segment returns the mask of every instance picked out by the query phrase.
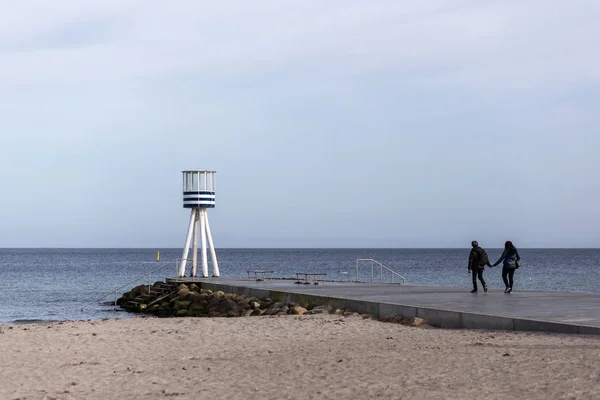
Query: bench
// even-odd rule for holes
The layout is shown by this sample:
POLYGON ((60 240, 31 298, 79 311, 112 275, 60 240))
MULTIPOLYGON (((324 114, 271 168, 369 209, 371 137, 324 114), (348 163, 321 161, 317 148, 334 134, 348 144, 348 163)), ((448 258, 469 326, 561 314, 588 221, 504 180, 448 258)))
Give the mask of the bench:
POLYGON ((295 284, 310 284, 312 280, 313 284, 318 285, 318 278, 322 276, 322 282, 327 274, 326 273, 304 272, 296 272, 296 280, 295 284), (303 277, 302 281, 301 277, 303 277), (308 279, 311 278, 313 279, 308 279))
POLYGON ((266 279, 272 279, 273 270, 262 270, 255 269, 251 270, 247 270, 248 276, 249 279, 253 273, 255 278, 257 282, 258 281, 263 281, 266 279))

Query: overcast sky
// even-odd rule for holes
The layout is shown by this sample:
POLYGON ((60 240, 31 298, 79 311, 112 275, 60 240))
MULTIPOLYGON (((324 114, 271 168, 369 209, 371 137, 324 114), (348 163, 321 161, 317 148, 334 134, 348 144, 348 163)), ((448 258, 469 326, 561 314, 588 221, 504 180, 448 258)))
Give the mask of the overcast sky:
POLYGON ((596 0, 454 0, 229 1, 25 0, 2 3, 0 15, 0 247, 183 247, 190 211, 182 209, 181 178, 182 169, 217 169, 217 208, 208 212, 216 247, 466 247, 475 238, 486 247, 499 247, 509 238, 520 247, 600 247, 600 51, 600 2, 596 0))

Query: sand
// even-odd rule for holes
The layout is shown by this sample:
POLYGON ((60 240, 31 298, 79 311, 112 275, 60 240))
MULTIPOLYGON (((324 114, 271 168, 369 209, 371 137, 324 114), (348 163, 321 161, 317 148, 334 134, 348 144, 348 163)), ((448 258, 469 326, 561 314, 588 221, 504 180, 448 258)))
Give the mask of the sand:
POLYGON ((353 317, 316 315, 207 319, 193 318, 171 319, 139 318, 114 320, 67 322, 49 324, 0 326, 1 380, 0 399, 374 399, 600 399, 600 337, 514 332, 447 330, 423 327, 416 328, 353 317))

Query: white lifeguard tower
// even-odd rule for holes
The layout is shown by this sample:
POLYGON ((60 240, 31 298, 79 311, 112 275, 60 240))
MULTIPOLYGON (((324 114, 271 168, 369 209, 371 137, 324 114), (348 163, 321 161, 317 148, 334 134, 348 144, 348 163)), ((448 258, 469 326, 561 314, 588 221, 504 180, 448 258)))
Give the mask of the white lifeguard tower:
POLYGON ((220 274, 215 250, 207 215, 208 208, 215 208, 215 177, 216 171, 206 170, 187 170, 183 172, 183 207, 191 210, 190 221, 182 257, 178 273, 178 277, 185 277, 185 272, 190 246, 193 240, 191 278, 196 276, 198 256, 198 234, 200 234, 202 265, 202 277, 208 277, 208 270, 207 247, 211 248, 210 249, 214 277, 219 277, 220 274))

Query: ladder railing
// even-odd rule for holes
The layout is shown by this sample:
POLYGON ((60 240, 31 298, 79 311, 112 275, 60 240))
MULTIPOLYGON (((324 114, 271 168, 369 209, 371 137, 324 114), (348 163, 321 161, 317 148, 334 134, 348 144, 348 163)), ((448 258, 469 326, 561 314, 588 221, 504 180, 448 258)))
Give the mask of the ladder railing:
POLYGON ((405 284, 405 278, 401 275, 384 265, 377 261, 373 259, 357 259, 356 264, 356 282, 360 282, 359 273, 359 263, 370 263, 371 271, 371 283, 375 283, 375 268, 379 269, 379 277, 380 283, 383 283, 384 270, 390 273, 392 283, 396 283, 394 281, 395 276, 403 284, 405 284))
MULTIPOLYGON (((147 279, 149 289, 152 284, 152 274, 154 274, 158 271, 165 269, 167 267, 172 267, 171 261, 165 263, 165 265, 160 266, 127 283, 112 291, 107 293, 94 301, 87 304, 82 307, 81 310, 93 304, 97 304, 99 301, 104 299, 114 294, 115 299, 114 304, 115 309, 116 309, 118 293, 123 289, 139 281, 147 279)), ((179 258, 174 260, 175 264, 175 276, 179 275, 178 274, 179 262, 183 259, 179 258)))

